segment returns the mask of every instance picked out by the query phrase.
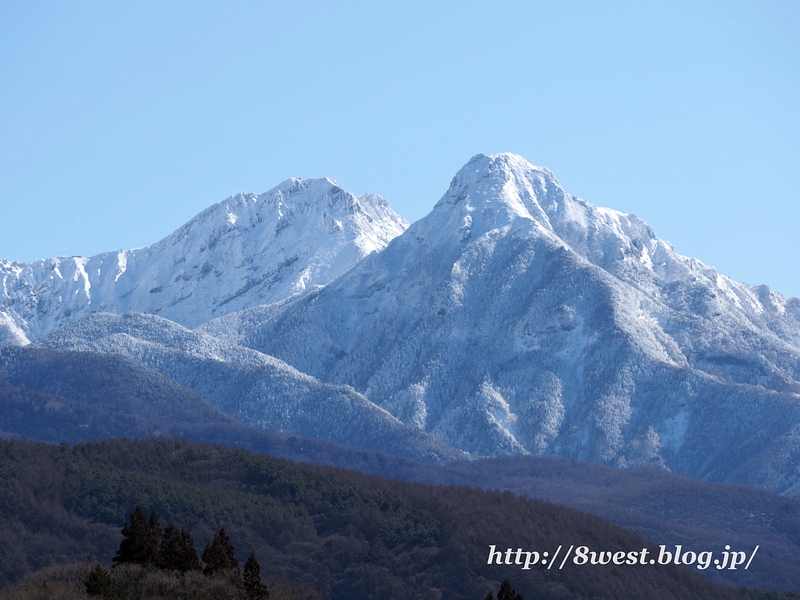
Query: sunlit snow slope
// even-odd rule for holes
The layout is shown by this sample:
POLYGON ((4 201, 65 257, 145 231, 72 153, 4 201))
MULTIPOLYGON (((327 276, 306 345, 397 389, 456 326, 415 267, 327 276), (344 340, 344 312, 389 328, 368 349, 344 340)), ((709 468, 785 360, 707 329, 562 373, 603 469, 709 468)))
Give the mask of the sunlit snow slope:
POLYGON ((33 263, 0 262, 0 345, 23 344, 93 312, 125 313, 134 311, 158 314, 190 328, 238 309, 269 303, 329 282, 373 251, 380 250, 407 227, 407 221, 392 211, 386 200, 369 193, 356 198, 329 179, 288 180, 263 195, 239 194, 208 208, 165 239, 145 248, 101 254, 90 258, 78 257, 51 258, 33 263))

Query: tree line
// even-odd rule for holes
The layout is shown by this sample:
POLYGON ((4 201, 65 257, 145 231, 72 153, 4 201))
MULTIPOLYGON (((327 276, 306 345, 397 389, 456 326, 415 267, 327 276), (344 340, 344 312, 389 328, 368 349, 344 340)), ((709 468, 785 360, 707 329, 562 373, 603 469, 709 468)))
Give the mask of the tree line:
MULTIPOLYGON (((235 550, 223 527, 216 532, 213 541, 206 545, 200 561, 191 532, 184 526, 179 529, 170 521, 162 530, 156 511, 152 511, 149 522, 138 503, 122 528, 123 539, 113 560, 114 566, 129 564, 185 574, 190 571, 200 572, 207 577, 226 575, 235 581, 240 579, 244 600, 267 600, 270 593, 261 578, 260 565, 252 552, 249 557, 241 574, 235 550)), ((112 576, 103 566, 98 562, 86 575, 84 582, 87 593, 92 596, 113 597, 112 576)))

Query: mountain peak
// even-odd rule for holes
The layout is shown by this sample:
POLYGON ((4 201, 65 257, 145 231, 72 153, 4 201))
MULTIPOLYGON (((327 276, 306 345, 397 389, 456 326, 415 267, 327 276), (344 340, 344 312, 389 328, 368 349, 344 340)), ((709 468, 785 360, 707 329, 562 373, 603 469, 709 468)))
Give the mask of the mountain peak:
POLYGON ((546 211, 567 196, 553 173, 546 168, 534 166, 522 157, 511 153, 502 153, 495 155, 478 154, 472 157, 469 162, 460 169, 451 182, 450 187, 434 208, 432 214, 437 221, 442 218, 453 221, 457 229, 462 232, 462 239, 474 238, 489 231, 516 223, 523 226, 539 226, 545 230, 553 231, 546 211))
POLYGON ((285 180, 264 194, 264 196, 281 196, 288 199, 306 195, 321 196, 332 191, 344 191, 336 181, 327 177, 321 178, 311 178, 307 179, 295 178, 290 178, 285 180))
POLYGON ((237 194, 204 210, 167 237, 147 247, 86 257, 52 259, 35 263, 0 264, 0 345, 21 345, 91 312, 127 313, 132 311, 158 314, 190 328, 238 309, 274 302, 331 281, 373 251, 380 250, 409 226, 407 222, 390 208, 388 202, 373 193, 356 197, 330 178, 306 179, 292 178, 262 194, 237 194))
POLYGON ((345 190, 333 179, 325 177, 313 179, 290 178, 258 197, 259 201, 271 207, 277 206, 279 210, 285 207, 289 209, 306 213, 316 211, 320 209, 328 213, 340 213, 344 215, 365 214, 374 216, 375 211, 382 213, 390 209, 388 201, 377 194, 367 193, 357 197, 353 194, 345 190))
POLYGON ((509 191, 526 189, 532 186, 538 191, 546 191, 552 188, 556 188, 563 191, 559 182, 551 171, 543 167, 534 166, 521 156, 511 153, 502 153, 495 155, 476 154, 455 175, 443 200, 448 197, 455 198, 465 190, 471 190, 485 196, 497 195, 499 191, 509 191))

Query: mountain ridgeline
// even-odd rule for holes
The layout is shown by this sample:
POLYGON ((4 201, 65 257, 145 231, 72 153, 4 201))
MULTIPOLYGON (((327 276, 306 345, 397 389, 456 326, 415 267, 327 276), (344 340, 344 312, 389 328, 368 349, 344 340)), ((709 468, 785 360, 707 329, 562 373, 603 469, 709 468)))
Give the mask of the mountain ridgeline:
POLYGON ((356 197, 329 179, 290 179, 263 194, 239 194, 208 208, 165 239, 145 248, 104 253, 93 257, 60 257, 29 263, 0 261, 0 343, 22 343, 39 337, 63 325, 94 312, 145 312, 159 315, 190 327, 239 309, 273 302, 313 287, 327 283, 371 252, 380 249, 409 225, 389 208, 388 201, 372 193, 356 197))
POLYGON ((746 483, 793 496, 800 477, 800 301, 731 280, 696 260, 680 256, 638 217, 594 206, 565 192, 553 174, 513 154, 477 155, 461 169, 429 215, 409 227, 376 195, 352 196, 329 180, 289 180, 263 195, 239 195, 208 209, 172 235, 147 248, 86 259, 53 259, 32 264, 1 263, 0 338, 4 344, 122 355, 162 373, 244 423, 267 430, 323 437, 340 443, 441 462, 463 455, 529 454, 572 458, 626 467, 648 465, 703 479, 746 483))

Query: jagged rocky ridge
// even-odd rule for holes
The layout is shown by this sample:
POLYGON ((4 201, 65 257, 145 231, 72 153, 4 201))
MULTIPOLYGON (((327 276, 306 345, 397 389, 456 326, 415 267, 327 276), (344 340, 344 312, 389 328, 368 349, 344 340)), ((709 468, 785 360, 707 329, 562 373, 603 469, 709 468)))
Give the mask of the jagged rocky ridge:
MULTIPOLYGON (((527 453, 570 457, 624 466, 650 464, 699 478, 744 482, 788 493, 800 479, 800 301, 731 280, 699 262, 679 255, 636 216, 596 207, 563 191, 553 174, 514 155, 476 156, 455 176, 449 190, 429 214, 377 252, 367 256, 324 287, 292 295, 296 289, 283 287, 270 297, 260 295, 265 287, 251 286, 226 308, 211 304, 225 316, 181 317, 190 326, 207 321, 196 332, 209 347, 224 339, 230 352, 240 345, 273 356, 320 381, 351 388, 410 427, 430 433, 450 445, 480 455, 527 453)), ((146 361, 141 340, 103 334, 84 326, 61 330, 40 341, 41 345, 118 352, 146 361)), ((6 315, 7 326, 5 343, 40 334, 6 315)), ((155 304, 142 309, 165 316, 191 308, 194 292, 173 307, 155 304)), ((213 276, 219 288, 232 289, 241 283, 241 270, 232 270, 236 286, 225 283, 226 269, 213 276)), ((309 241, 324 237, 318 220, 307 232, 309 241)), ((200 277, 187 281, 187 291, 206 285, 200 277)), ((175 354, 157 367, 169 374, 175 354)), ((77 315, 47 321, 52 329, 77 315)), ((312 185, 294 181, 286 185, 311 189, 312 185)), ((56 305, 41 295, 39 306, 56 305)), ((223 253, 219 259, 225 265, 235 264, 223 253)), ((125 313, 133 307, 119 305, 114 310, 125 313)), ((313 185, 334 186, 327 179, 313 185)))
POLYGON ((21 345, 93 312, 145 312, 159 315, 189 327, 195 327, 213 318, 247 307, 273 302, 329 282, 371 252, 379 250, 409 225, 390 208, 386 200, 372 193, 356 197, 329 179, 290 179, 262 195, 239 194, 208 208, 165 239, 144 248, 105 253, 92 257, 60 257, 28 263, 0 261, 0 345, 21 345))

